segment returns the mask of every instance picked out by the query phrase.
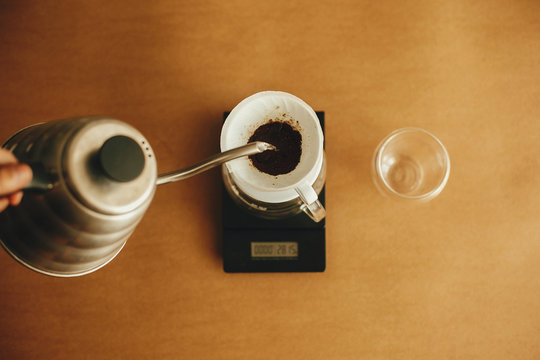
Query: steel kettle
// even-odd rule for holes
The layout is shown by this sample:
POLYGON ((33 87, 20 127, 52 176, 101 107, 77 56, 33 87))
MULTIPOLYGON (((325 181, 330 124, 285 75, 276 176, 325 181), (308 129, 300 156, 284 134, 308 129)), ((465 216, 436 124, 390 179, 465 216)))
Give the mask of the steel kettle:
POLYGON ((48 275, 67 277, 87 274, 104 266, 119 253, 147 209, 153 197, 156 186, 188 178, 233 159, 275 149, 273 145, 263 142, 254 142, 212 156, 192 166, 157 176, 156 159, 148 140, 135 128, 121 121, 101 116, 89 116, 32 125, 17 132, 1 146, 13 152, 19 161, 29 164, 33 171, 33 180, 25 190, 23 200, 18 207, 9 207, 0 214, 0 243, 10 255, 27 267, 48 275))
POLYGON ((94 116, 55 121, 30 126, 19 131, 4 143, 3 147, 13 152, 19 161, 31 165, 34 177, 19 207, 10 207, 0 214, 0 243, 19 262, 41 273, 58 276, 78 276, 94 271, 111 261, 120 251, 144 214, 153 197, 156 185, 157 167, 155 156, 146 138, 132 126, 115 119, 94 116))

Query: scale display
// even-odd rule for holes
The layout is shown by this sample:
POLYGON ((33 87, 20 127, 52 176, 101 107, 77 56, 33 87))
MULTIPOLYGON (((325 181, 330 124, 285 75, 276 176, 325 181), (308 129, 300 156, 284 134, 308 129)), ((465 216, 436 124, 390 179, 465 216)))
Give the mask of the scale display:
MULTIPOLYGON (((269 228, 259 229, 252 228, 248 229, 237 229, 225 228, 223 235, 223 259, 224 271, 229 273, 256 272, 323 272, 326 266, 325 245, 325 235, 324 228, 312 229, 269 228)), ((300 214, 298 220, 302 219, 305 214, 300 214)))
POLYGON ((260 260, 289 259, 294 259, 298 257, 298 242, 251 242, 251 256, 253 259, 260 260))

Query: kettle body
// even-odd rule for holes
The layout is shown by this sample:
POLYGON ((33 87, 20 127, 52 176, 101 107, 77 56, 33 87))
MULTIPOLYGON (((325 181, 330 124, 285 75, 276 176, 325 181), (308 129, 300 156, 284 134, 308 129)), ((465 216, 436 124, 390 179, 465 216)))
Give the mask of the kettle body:
POLYGON ((3 147, 13 152, 20 162, 28 163, 34 171, 34 181, 42 182, 25 191, 21 204, 16 207, 9 207, 0 214, 0 243, 10 255, 27 267, 48 275, 68 277, 87 274, 100 268, 112 260, 121 250, 146 211, 154 195, 157 175, 157 165, 155 156, 146 138, 135 128, 121 121, 101 116, 93 116, 54 121, 30 126, 19 131, 4 143, 3 147))

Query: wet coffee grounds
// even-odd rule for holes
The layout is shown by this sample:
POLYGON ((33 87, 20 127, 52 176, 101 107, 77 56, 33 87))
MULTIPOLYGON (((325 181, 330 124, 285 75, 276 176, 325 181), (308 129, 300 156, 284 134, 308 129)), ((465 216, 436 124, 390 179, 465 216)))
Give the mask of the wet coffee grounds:
POLYGON ((259 154, 248 156, 255 168, 262 172, 272 175, 279 175, 286 174, 294 170, 300 161, 302 138, 300 132, 296 130, 289 124, 282 121, 272 120, 256 129, 252 136, 249 138, 249 142, 258 141, 263 141, 271 144, 275 146, 278 150, 269 150, 259 154))

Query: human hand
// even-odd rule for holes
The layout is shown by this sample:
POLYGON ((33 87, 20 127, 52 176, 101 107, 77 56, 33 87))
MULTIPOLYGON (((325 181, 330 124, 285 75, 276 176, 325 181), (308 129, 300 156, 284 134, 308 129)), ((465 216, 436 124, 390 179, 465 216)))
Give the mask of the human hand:
POLYGON ((29 166, 18 162, 15 156, 8 150, 0 148, 0 212, 4 210, 9 205, 16 206, 21 202, 23 194, 21 189, 31 181, 32 177, 32 172, 29 166))

